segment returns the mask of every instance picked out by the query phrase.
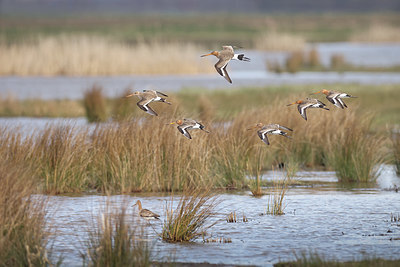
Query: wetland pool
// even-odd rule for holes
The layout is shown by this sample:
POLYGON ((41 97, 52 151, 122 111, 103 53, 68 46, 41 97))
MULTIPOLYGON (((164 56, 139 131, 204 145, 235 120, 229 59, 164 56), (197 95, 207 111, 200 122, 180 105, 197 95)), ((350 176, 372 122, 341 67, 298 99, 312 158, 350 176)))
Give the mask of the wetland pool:
MULTIPOLYGON (((50 196, 48 221, 57 232, 50 239, 53 249, 53 257, 64 255, 63 266, 82 266, 80 253, 85 251, 84 242, 87 237, 87 232, 93 220, 101 214, 108 199, 111 206, 119 208, 128 202, 128 219, 137 222, 145 228, 146 235, 144 239, 149 242, 152 252, 151 260, 156 261, 172 261, 186 263, 200 263, 269 266, 280 261, 292 260, 303 252, 308 253, 316 252, 325 258, 343 261, 360 259, 374 256, 386 259, 400 259, 400 222, 391 222, 391 214, 397 217, 400 212, 400 194, 392 189, 400 186, 400 178, 396 176, 392 166, 382 166, 381 173, 376 185, 371 188, 344 188, 335 183, 334 172, 299 172, 297 180, 312 181, 320 186, 294 186, 289 189, 284 201, 285 215, 279 216, 265 215, 269 198, 268 194, 258 198, 252 197, 248 191, 218 194, 218 198, 220 202, 210 222, 217 222, 207 231, 208 237, 230 239, 232 243, 204 243, 201 238, 192 243, 167 243, 162 241, 158 234, 161 233, 166 202, 172 200, 168 194, 141 194, 105 196, 99 195, 65 196, 50 196), (130 207, 138 199, 142 200, 143 206, 161 215, 161 221, 153 221, 149 224, 143 220, 137 220, 137 210, 130 207), (226 216, 235 210, 239 223, 227 223, 226 216), (249 222, 242 222, 243 214, 249 222)), ((267 178, 275 174, 267 173, 263 178, 267 178)), ((174 206, 179 199, 178 194, 174 199, 174 206)), ((264 188, 265 193, 269 192, 269 188, 264 188)))

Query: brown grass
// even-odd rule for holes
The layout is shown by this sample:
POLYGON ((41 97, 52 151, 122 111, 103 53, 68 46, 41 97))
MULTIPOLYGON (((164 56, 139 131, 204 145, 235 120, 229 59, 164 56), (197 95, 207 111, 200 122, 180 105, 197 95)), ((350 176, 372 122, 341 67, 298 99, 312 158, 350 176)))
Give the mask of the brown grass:
MULTIPOLYGON (((308 122, 304 121, 294 105, 286 108, 286 104, 302 97, 294 94, 292 99, 280 100, 270 100, 269 105, 250 109, 245 109, 228 122, 212 123, 214 115, 204 115, 211 120, 203 122, 210 133, 192 130, 192 140, 185 138, 174 126, 166 124, 183 117, 181 112, 173 109, 180 105, 169 106, 164 105, 170 112, 161 112, 159 117, 133 117, 128 121, 99 124, 95 128, 67 126, 50 126, 25 138, 13 130, 4 128, 0 136, 0 156, 22 165, 37 178, 43 191, 49 193, 80 192, 94 189, 103 192, 172 191, 181 190, 187 186, 211 186, 229 188, 249 188, 249 175, 260 176, 264 170, 269 170, 280 163, 284 163, 288 176, 292 176, 300 168, 313 168, 323 166, 328 169, 335 169, 341 178, 341 167, 352 164, 358 171, 345 175, 357 180, 360 174, 373 181, 373 169, 384 159, 384 133, 372 132, 370 120, 359 119, 366 116, 348 99, 349 108, 343 110, 330 105, 331 110, 312 109, 308 111, 308 122), (247 131, 248 127, 258 122, 281 124, 293 129, 292 139, 275 136, 270 137, 271 146, 263 144, 255 131, 247 131), (336 159, 344 159, 342 154, 358 161, 345 160, 349 164, 337 163, 336 159)), ((211 101, 206 105, 214 105, 211 101)))
POLYGON ((106 100, 102 93, 102 89, 99 85, 95 85, 89 89, 85 92, 83 101, 86 113, 86 116, 89 122, 103 122, 107 120, 107 111, 106 100))
POLYGON ((185 242, 192 241, 199 237, 204 236, 205 231, 214 224, 207 224, 210 217, 214 214, 213 211, 217 205, 217 198, 210 193, 210 188, 206 189, 197 188, 199 189, 192 189, 184 190, 177 207, 173 209, 173 201, 167 204, 166 209, 166 217, 161 235, 163 240, 170 242, 185 242))
POLYGON ((304 50, 306 43, 305 39, 301 36, 287 33, 282 33, 274 31, 269 31, 271 32, 267 32, 260 34, 254 38, 253 42, 254 44, 254 48, 258 50, 277 51, 295 51, 304 50))
POLYGON ((194 45, 185 43, 164 43, 155 41, 148 43, 139 43, 131 45, 105 37, 78 35, 62 35, 54 37, 40 37, 32 41, 10 44, 0 41, 0 62, 8 62, 0 65, 0 75, 42 75, 46 76, 63 75, 118 75, 141 74, 191 74, 212 72, 212 68, 207 61, 201 61, 199 56, 202 50, 194 45))
POLYGON ((52 264, 48 256, 48 252, 46 248, 49 232, 46 232, 46 223, 45 221, 47 202, 46 198, 41 198, 32 196, 36 191, 36 186, 34 181, 24 167, 15 165, 12 159, 2 158, 0 165, 0 231, 0 266, 48 266, 52 264))
POLYGON ((123 205, 119 210, 110 208, 110 203, 107 203, 103 211, 88 229, 89 238, 85 243, 86 247, 86 251, 81 253, 85 263, 89 266, 150 266, 150 261, 151 251, 148 244, 141 237, 144 235, 143 230, 135 220, 132 225, 128 220, 127 212, 127 203, 121 204, 123 205))
POLYGON ((350 41, 355 42, 400 42, 400 31, 399 27, 392 26, 388 24, 384 24, 375 22, 377 23, 372 23, 372 25, 366 30, 362 32, 356 33, 350 36, 350 41))

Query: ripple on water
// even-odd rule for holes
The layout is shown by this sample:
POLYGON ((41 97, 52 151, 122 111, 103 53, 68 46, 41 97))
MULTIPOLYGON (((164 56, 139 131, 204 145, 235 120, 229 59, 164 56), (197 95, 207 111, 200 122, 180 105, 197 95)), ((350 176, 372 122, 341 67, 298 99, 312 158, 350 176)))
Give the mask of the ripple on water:
MULTIPOLYGON (((218 197, 223 202, 219 205, 218 214, 212 219, 218 222, 207 232, 214 238, 231 238, 233 243, 204 243, 200 241, 189 244, 174 244, 162 242, 157 233, 161 232, 162 222, 152 222, 152 227, 148 227, 148 237, 153 246, 153 260, 174 259, 179 262, 207 262, 211 263, 268 265, 280 261, 293 259, 295 251, 298 255, 302 252, 318 252, 331 259, 352 260, 369 254, 389 259, 396 256, 400 248, 400 242, 389 240, 393 237, 400 237, 400 227, 390 223, 390 213, 400 214, 400 197, 398 193, 377 188, 364 190, 346 190, 326 189, 320 192, 314 188, 291 188, 285 199, 286 208, 284 216, 259 216, 265 212, 269 195, 254 199, 248 192, 239 194, 222 194, 218 197), (226 216, 234 210, 239 220, 245 215, 249 222, 227 223, 226 216)), ((84 251, 83 242, 87 236, 86 230, 93 216, 97 215, 105 204, 106 196, 91 195, 78 197, 56 196, 50 198, 52 212, 51 221, 58 231, 54 239, 54 248, 56 256, 63 252, 65 257, 64 266, 82 265, 78 251, 84 251)), ((165 201, 170 200, 168 196, 138 194, 130 196, 111 196, 111 204, 117 207, 126 201, 133 203, 140 197, 144 206, 160 214, 164 213, 165 201)), ((137 213, 130 208, 128 217, 133 218, 137 213)))

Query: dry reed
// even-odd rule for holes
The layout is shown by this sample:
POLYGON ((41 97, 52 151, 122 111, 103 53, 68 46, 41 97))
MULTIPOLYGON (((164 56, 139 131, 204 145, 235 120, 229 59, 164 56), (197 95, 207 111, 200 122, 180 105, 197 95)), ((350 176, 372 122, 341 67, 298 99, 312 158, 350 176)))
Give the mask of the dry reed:
POLYGON ((191 74, 212 72, 212 66, 201 60, 196 56, 201 54, 201 49, 192 44, 176 43, 163 43, 155 41, 148 43, 139 43, 131 45, 104 37, 79 35, 61 35, 54 37, 40 37, 34 40, 11 44, 0 42, 0 62, 8 62, 0 65, 0 75, 42 75, 46 76, 63 75, 118 75, 141 74, 191 74))
POLYGON ((217 201, 217 197, 211 194, 210 188, 206 189, 197 188, 199 189, 190 189, 184 190, 177 207, 173 210, 173 201, 166 205, 166 216, 161 236, 164 241, 171 242, 185 242, 192 241, 201 236, 204 238, 205 230, 213 226, 213 223, 207 224, 211 216, 214 214, 213 211, 218 204, 217 201))
POLYGON ((36 192, 36 186, 33 179, 30 178, 30 175, 23 166, 19 166, 9 160, 2 158, 0 165, 0 231, 0 266, 51 266, 52 264, 46 247, 49 233, 46 229, 47 226, 45 221, 47 202, 46 198, 33 196, 36 192))
POLYGON ((281 33, 274 31, 262 33, 253 40, 254 47, 258 50, 281 51, 298 51, 304 49, 306 43, 305 38, 300 36, 287 33, 281 33))
POLYGON ((350 41, 355 42, 400 42, 400 31, 399 27, 392 26, 388 24, 374 23, 365 31, 356 33, 350 36, 350 41))
POLYGON ((122 204, 123 206, 118 210, 112 210, 108 202, 102 213, 88 230, 89 239, 85 243, 86 251, 81 253, 85 263, 89 266, 151 266, 150 259, 151 251, 147 243, 141 238, 144 234, 143 230, 139 227, 137 221, 132 225, 127 221, 128 217, 126 212, 127 204, 122 204))
POLYGON ((274 179, 273 183, 273 187, 271 189, 270 194, 268 197, 267 209, 266 214, 273 215, 285 215, 284 210, 286 206, 284 205, 284 201, 288 188, 288 184, 290 183, 290 179, 289 178, 285 178, 280 180, 278 179, 274 179))
POLYGON ((107 120, 106 100, 102 93, 102 89, 99 85, 95 85, 85 92, 83 101, 86 113, 86 116, 89 122, 103 122, 107 120))
MULTIPOLYGON (((381 148, 383 137, 378 133, 371 133, 371 121, 360 119, 358 109, 350 104, 348 109, 342 110, 330 105, 331 111, 314 109, 308 111, 308 122, 304 121, 295 107, 286 107, 287 102, 280 100, 270 100, 269 105, 255 109, 245 109, 229 122, 205 123, 211 134, 205 134, 200 131, 192 131, 193 140, 186 139, 174 126, 165 124, 182 117, 180 111, 161 112, 159 117, 132 117, 130 121, 105 123, 87 127, 62 126, 53 125, 24 138, 17 132, 4 128, 0 135, 0 154, 3 158, 24 166, 38 181, 43 191, 52 194, 93 190, 105 192, 170 191, 180 191, 186 186, 210 186, 239 189, 248 187, 250 175, 260 176, 263 170, 271 169, 278 164, 283 163, 289 176, 293 176, 299 167, 309 167, 324 166, 329 169, 335 169, 340 177, 341 168, 350 164, 356 165, 357 171, 350 173, 351 179, 358 179, 359 174, 373 174, 373 170, 384 158, 381 148), (271 136, 271 145, 267 146, 261 142, 255 131, 245 130, 257 122, 268 123, 278 123, 293 129, 292 139, 271 136), (335 160, 344 159, 341 149, 345 149, 348 156, 357 161, 346 160, 343 164, 335 160), (346 149, 341 143, 350 145, 346 149)), ((288 102, 296 100, 295 94, 288 102)))
POLYGON ((400 134, 394 131, 396 131, 394 128, 392 135, 393 154, 394 158, 394 163, 397 175, 400 175, 400 134))

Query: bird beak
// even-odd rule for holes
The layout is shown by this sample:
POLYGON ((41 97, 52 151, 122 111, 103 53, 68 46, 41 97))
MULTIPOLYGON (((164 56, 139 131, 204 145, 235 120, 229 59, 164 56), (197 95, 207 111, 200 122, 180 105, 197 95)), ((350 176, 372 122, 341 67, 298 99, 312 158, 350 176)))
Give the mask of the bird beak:
POLYGON ((176 124, 175 123, 177 122, 172 122, 167 124, 166 125, 176 124))
POLYGON ((135 94, 131 93, 133 94, 130 94, 124 97, 127 98, 133 96, 135 94))
POLYGON ((137 205, 137 203, 133 205, 131 206, 133 207, 137 205))
POLYGON ((290 104, 287 104, 287 106, 290 106, 296 104, 296 102, 294 102, 290 104))
POLYGON ((209 56, 213 54, 212 53, 208 53, 210 54, 201 55, 201 57, 209 56))
POLYGON ((310 95, 321 93, 321 91, 317 91, 319 92, 311 93, 310 95))
POLYGON ((251 130, 256 128, 257 126, 258 125, 254 126, 253 126, 247 129, 247 130, 251 130))

